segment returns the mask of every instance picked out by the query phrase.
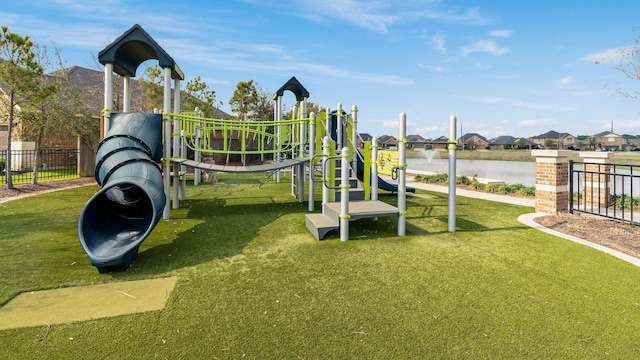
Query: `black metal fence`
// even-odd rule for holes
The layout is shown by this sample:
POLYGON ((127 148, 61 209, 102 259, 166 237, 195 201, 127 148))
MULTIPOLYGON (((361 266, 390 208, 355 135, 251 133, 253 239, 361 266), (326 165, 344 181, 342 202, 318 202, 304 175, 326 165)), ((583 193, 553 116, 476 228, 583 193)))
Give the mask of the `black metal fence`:
POLYGON ((595 215, 640 225, 640 218, 638 218, 638 210, 640 210, 640 166, 636 165, 591 163, 570 161, 569 168, 569 209, 570 213, 582 213, 595 215))
MULTIPOLYGON (((12 180, 14 184, 31 182, 33 176, 34 166, 37 160, 37 167, 38 181, 58 180, 61 179, 74 178, 78 176, 77 164, 78 154, 78 149, 48 149, 46 150, 40 150, 37 155, 35 150, 12 150, 11 153, 12 180)), ((0 184, 6 184, 7 176, 6 162, 8 154, 6 150, 0 150, 0 184)))

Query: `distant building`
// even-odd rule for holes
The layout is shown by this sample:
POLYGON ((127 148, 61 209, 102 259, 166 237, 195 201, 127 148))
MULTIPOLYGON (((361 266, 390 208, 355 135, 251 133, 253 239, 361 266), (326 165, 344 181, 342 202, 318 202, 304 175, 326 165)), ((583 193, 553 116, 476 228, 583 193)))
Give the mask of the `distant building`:
POLYGON ((458 140, 458 146, 459 146, 465 149, 478 150, 486 150, 489 145, 489 141, 483 136, 476 133, 468 133, 461 136, 458 140))
POLYGON ((435 139, 432 139, 429 144, 430 144, 431 149, 436 150, 448 150, 449 138, 443 135, 435 139))
POLYGON ((359 148, 363 148, 364 146, 364 142, 373 140, 373 136, 367 133, 359 133, 359 137, 356 140, 356 147, 359 148))
POLYGON ((489 148, 493 150, 502 149, 528 149, 530 150, 536 147, 535 143, 527 139, 523 138, 517 138, 512 136, 504 135, 492 139, 489 143, 489 148))
POLYGON ((388 135, 383 135, 378 138, 378 146, 382 149, 396 149, 397 147, 397 140, 395 137, 388 135))
POLYGON ((592 135, 595 139, 595 149, 601 149, 607 151, 616 151, 623 150, 623 146, 628 145, 627 139, 625 139, 619 135, 612 132, 607 131, 592 135))
POLYGON ((426 149, 427 144, 428 140, 419 135, 408 135, 407 138, 407 147, 413 149, 418 149, 422 150, 426 149))
POLYGON ((567 149, 570 147, 577 147, 577 139, 572 135, 568 133, 561 133, 554 131, 548 131, 546 133, 529 138, 533 143, 546 148, 551 149, 567 149))
MULTIPOLYGON (((66 71, 70 86, 78 90, 83 96, 83 106, 94 114, 97 122, 103 106, 104 98, 104 72, 77 66, 72 66, 62 71, 66 71)), ((58 129, 61 131, 52 131, 42 142, 43 149, 62 148, 75 148, 77 145, 77 138, 71 134, 65 129, 58 129)), ((137 79, 131 79, 131 108, 133 112, 139 111, 150 110, 144 108, 145 97, 137 79)), ((6 150, 7 146, 8 116, 0 116, 0 150, 6 150)), ((118 109, 122 100, 121 90, 123 86, 123 80, 119 77, 115 77, 116 81, 114 95, 114 103, 118 109)), ((225 119, 232 117, 219 109, 215 109, 215 118, 225 119)), ((12 141, 20 141, 19 130, 12 134, 12 141)), ((0 101, 0 114, 3 114, 6 110, 1 107, 6 102, 0 101)), ((4 97, 5 95, 0 86, 0 96, 4 97)), ((187 95, 183 95, 180 99, 184 101, 187 95)))

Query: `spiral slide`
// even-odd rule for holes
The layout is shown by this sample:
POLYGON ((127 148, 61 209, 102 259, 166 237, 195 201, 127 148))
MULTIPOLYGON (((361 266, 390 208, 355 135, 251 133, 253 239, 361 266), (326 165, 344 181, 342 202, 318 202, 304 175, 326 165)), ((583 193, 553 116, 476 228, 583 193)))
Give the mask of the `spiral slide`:
POLYGON ((91 263, 101 274, 113 271, 126 271, 137 257, 140 244, 147 238, 162 216, 166 198, 164 193, 162 173, 157 164, 162 159, 162 115, 141 113, 112 113, 110 118, 111 124, 110 129, 99 146, 96 157, 95 179, 102 188, 87 203, 81 213, 78 224, 79 240, 91 263))

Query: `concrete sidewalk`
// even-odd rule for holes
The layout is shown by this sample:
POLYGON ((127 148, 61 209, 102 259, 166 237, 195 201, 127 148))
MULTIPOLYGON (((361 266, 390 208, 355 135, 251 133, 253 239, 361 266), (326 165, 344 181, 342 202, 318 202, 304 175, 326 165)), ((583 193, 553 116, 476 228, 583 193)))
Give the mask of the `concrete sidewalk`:
MULTIPOLYGON (((518 217, 518 221, 525 225, 544 232, 596 249, 628 262, 636 266, 640 267, 640 259, 631 256, 598 244, 592 243, 585 240, 550 229, 535 222, 537 217, 550 215, 538 212, 534 212, 522 215, 518 217)), ((456 189, 456 196, 460 196, 524 206, 534 208, 535 206, 535 199, 510 196, 463 189, 456 189)), ((435 192, 448 193, 448 186, 437 185, 413 181, 413 175, 407 175, 406 187, 435 192)), ((391 183, 397 183, 390 177, 382 175, 380 177, 391 183)), ((406 171, 411 174, 410 170, 406 171)))

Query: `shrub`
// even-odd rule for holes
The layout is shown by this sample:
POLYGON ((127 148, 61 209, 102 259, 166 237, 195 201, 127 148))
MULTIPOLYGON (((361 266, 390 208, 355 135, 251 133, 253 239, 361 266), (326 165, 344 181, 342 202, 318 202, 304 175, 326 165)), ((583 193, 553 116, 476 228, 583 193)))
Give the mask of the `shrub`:
POLYGON ((524 187, 518 189, 517 192, 522 196, 530 197, 534 197, 535 195, 535 187, 528 187, 524 186, 524 187))
POLYGON ((628 195, 624 194, 620 195, 611 195, 610 198, 610 202, 612 206, 618 206, 622 208, 630 208, 638 206, 640 203, 640 198, 636 197, 632 197, 628 195))
POLYGON ((466 176, 461 176, 456 178, 456 183, 459 184, 465 185, 469 185, 473 182, 466 176))
POLYGON ((418 181, 426 183, 443 183, 448 182, 448 175, 446 174, 436 174, 432 175, 418 175, 413 178, 417 181, 418 181))
POLYGON ((498 192, 504 194, 509 194, 516 191, 508 184, 504 183, 498 186, 498 192))
POLYGON ((485 184, 477 182, 472 182, 470 185, 470 187, 472 190, 483 191, 485 190, 486 186, 485 184))
POLYGON ((4 158, 0 158, 0 173, 4 171, 6 166, 6 160, 4 158))
POLYGON ((485 190, 488 192, 495 193, 499 192, 500 185, 491 184, 487 184, 489 185, 486 185, 485 190))

